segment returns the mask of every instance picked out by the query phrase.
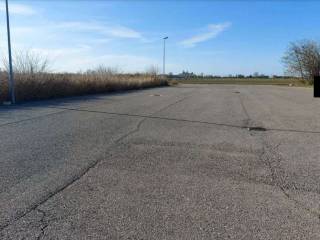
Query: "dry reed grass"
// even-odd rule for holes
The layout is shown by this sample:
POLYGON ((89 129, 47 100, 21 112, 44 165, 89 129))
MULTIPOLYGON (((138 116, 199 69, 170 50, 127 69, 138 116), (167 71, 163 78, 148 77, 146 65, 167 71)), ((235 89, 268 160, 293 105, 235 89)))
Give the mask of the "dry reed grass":
MULTIPOLYGON (((167 80, 164 78, 155 74, 113 74, 106 72, 101 73, 97 72, 89 72, 85 73, 72 74, 68 73, 63 74, 55 73, 16 73, 14 77, 15 81, 15 88, 16 100, 19 102, 33 100, 47 99, 71 96, 76 96, 90 94, 104 93, 116 91, 139 89, 167 85, 167 80)), ((0 72, 0 101, 2 102, 8 100, 8 80, 6 72, 0 72)))

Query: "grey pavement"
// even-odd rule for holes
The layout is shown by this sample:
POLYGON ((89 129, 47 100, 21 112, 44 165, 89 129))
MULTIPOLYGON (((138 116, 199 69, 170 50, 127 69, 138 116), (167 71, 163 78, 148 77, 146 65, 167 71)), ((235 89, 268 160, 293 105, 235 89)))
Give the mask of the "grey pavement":
POLYGON ((124 93, 70 98, 30 103, 0 108, 0 239, 320 239, 320 100, 312 98, 312 89, 269 86, 202 85, 180 85, 176 87, 164 87, 124 93))

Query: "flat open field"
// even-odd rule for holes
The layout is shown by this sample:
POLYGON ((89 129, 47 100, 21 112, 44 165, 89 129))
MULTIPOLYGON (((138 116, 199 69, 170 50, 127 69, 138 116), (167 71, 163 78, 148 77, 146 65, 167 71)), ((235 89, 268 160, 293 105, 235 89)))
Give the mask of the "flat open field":
POLYGON ((177 79, 172 81, 185 84, 234 84, 255 85, 276 85, 289 86, 290 84, 294 86, 307 86, 304 82, 299 79, 291 78, 207 78, 209 79, 203 78, 197 78, 193 79, 192 78, 188 79, 177 79))
POLYGON ((312 89, 271 86, 217 85, 193 85, 189 84, 107 95, 97 95, 39 102, 0 108, 0 152, 0 239, 202 239, 267 239, 320 239, 320 100, 312 97, 312 89))

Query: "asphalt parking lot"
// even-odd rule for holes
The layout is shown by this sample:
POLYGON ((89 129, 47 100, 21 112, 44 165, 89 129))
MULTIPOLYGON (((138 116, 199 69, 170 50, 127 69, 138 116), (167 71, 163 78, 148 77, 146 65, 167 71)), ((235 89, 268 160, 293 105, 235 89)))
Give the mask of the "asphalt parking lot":
POLYGON ((177 87, 164 87, 124 93, 71 98, 30 103, 7 107, 0 107, 0 204, 0 239, 269 239, 320 239, 320 99, 314 99, 312 90, 307 88, 263 86, 209 85, 181 85, 177 87))

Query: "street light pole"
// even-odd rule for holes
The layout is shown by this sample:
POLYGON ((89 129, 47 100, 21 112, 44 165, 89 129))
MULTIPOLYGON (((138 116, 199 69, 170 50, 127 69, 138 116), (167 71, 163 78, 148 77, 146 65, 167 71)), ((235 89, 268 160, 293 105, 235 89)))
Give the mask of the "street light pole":
POLYGON ((165 75, 165 64, 166 50, 166 39, 168 39, 168 37, 164 37, 163 40, 163 75, 165 75))
POLYGON ((8 0, 6 0, 6 9, 7 27, 8 47, 8 51, 9 69, 8 77, 9 75, 9 92, 11 99, 11 103, 14 104, 15 102, 15 97, 14 84, 14 80, 12 62, 11 44, 10 28, 9 15, 9 13, 8 0))

